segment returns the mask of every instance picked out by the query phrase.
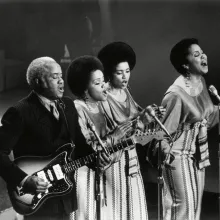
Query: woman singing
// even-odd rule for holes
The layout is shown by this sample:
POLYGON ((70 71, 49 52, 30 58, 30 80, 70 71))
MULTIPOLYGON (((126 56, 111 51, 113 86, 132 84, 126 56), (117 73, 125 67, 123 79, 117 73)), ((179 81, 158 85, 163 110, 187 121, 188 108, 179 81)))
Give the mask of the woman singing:
MULTIPOLYGON (((93 125, 98 135, 106 148, 111 147, 118 143, 118 141, 132 130, 131 122, 124 123, 111 131, 111 126, 105 118, 100 102, 106 100, 107 96, 103 73, 103 66, 97 58, 92 56, 81 56, 72 61, 67 71, 67 81, 71 91, 78 98, 74 101, 79 115, 79 122, 82 132, 91 148, 91 149, 81 149, 80 146, 76 146, 76 152, 77 156, 81 157, 90 153, 92 149, 97 150, 97 148, 100 144, 93 132, 92 125, 93 125)), ((103 176, 102 174, 103 188, 102 193, 103 202, 101 210, 102 216, 101 220, 127 220, 127 212, 130 212, 126 205, 127 196, 124 192, 126 186, 125 173, 123 168, 119 159, 120 152, 117 152, 111 155, 103 153, 100 156, 100 160, 99 164, 102 168, 103 176)), ((83 166, 75 172, 77 195, 77 202, 78 208, 76 212, 72 213, 72 219, 77 220, 95 220, 98 213, 96 212, 98 203, 96 200, 97 190, 96 192, 97 169, 92 168, 92 166, 83 166)))
MULTIPOLYGON (((123 42, 113 42, 102 48, 98 54, 98 57, 104 65, 104 72, 105 78, 109 81, 109 85, 107 101, 102 103, 106 116, 112 123, 115 127, 126 121, 135 119, 139 115, 141 115, 139 126, 138 124, 139 129, 145 129, 146 126, 151 119, 145 114, 141 114, 142 108, 137 104, 133 99, 127 87, 130 77, 131 71, 134 67, 136 62, 136 55, 132 48, 127 44, 123 42)), ((113 171, 115 176, 119 175, 123 176, 123 180, 121 182, 117 181, 117 185, 121 185, 122 194, 121 201, 118 197, 114 206, 114 208, 120 207, 120 208, 125 210, 125 214, 124 219, 131 220, 131 219, 138 220, 142 219, 144 220, 148 219, 147 204, 146 205, 145 193, 142 176, 141 176, 138 157, 135 146, 129 150, 122 152, 118 170, 113 171)), ((163 108, 159 110, 163 112, 163 108)))
POLYGON ((213 127, 218 121, 218 113, 217 106, 214 106, 210 99, 203 76, 208 73, 208 67, 207 56, 200 47, 197 39, 183 39, 172 48, 170 55, 170 60, 176 71, 181 74, 168 89, 163 99, 162 104, 166 109, 166 113, 163 122, 165 126, 173 138, 173 145, 170 149, 170 140, 162 140, 162 149, 165 153, 172 154, 175 159, 169 164, 169 160, 164 168, 163 173, 165 183, 164 190, 164 220, 199 220, 200 218, 202 195, 203 195, 205 176, 205 168, 210 165, 209 158, 209 154, 207 142, 207 130, 213 127))

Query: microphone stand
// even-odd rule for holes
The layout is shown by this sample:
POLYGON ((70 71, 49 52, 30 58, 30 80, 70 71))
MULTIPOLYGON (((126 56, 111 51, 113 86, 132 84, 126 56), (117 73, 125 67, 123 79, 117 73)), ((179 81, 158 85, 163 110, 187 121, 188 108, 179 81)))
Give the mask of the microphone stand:
POLYGON ((170 152, 171 152, 173 145, 173 140, 171 136, 169 144, 170 146, 169 152, 168 152, 164 158, 162 154, 162 145, 161 147, 162 140, 159 141, 158 154, 158 175, 157 179, 158 183, 158 220, 163 220, 163 190, 164 184, 163 173, 163 169, 167 160, 171 161, 168 163, 171 163, 175 158, 170 152), (161 158, 163 157, 163 159, 161 158))
POLYGON ((164 185, 162 172, 163 170, 163 165, 161 157, 162 156, 161 151, 162 153, 161 143, 161 139, 159 142, 158 154, 157 157, 158 155, 157 161, 158 159, 158 168, 157 166, 158 172, 157 180, 158 190, 158 220, 163 220, 163 200, 162 202, 163 187, 164 185))
MULTIPOLYGON (((218 130, 218 135, 220 138, 220 103, 219 101, 218 107, 219 115, 218 130)), ((219 161, 219 178, 220 176, 220 139, 218 139, 219 143, 218 155, 219 161)), ((219 197, 219 211, 220 209, 220 195, 219 197)), ((220 184, 219 186, 219 193, 220 191, 220 184)))
MULTIPOLYGON (((209 86, 209 91, 210 91, 212 95, 216 97, 218 101, 218 107, 219 115, 218 130, 218 135, 220 138, 220 95, 219 97, 218 92, 216 88, 212 85, 209 86)), ((219 143, 218 155, 219 161, 219 177, 220 175, 220 139, 218 139, 219 143)), ((220 195, 219 197, 219 211, 220 209, 220 195)), ((219 186, 219 193, 220 191, 220 184, 219 186)))
POLYGON ((97 220, 101 220, 102 218, 102 211, 101 213, 102 205, 102 199, 101 195, 102 189, 102 177, 103 177, 101 169, 99 166, 100 157, 100 153, 101 153, 99 149, 97 149, 96 158, 96 164, 95 181, 95 190, 96 194, 95 192, 96 204, 96 210, 97 220))
MULTIPOLYGON (((164 161, 167 162, 166 161, 169 155, 170 155, 171 148, 170 146, 170 150, 165 159, 166 160, 162 161, 162 148, 161 144, 162 140, 160 140, 157 154, 158 159, 157 157, 158 162, 157 166, 158 174, 157 180, 158 188, 158 220, 163 220, 163 200, 162 202, 163 196, 162 198, 164 182, 163 179, 163 173, 164 161)), ((153 108, 150 106, 146 108, 147 113, 155 119, 155 121, 159 126, 165 133, 167 136, 172 142, 173 143, 172 137, 171 136, 165 127, 160 121, 157 117, 155 112, 153 108)))
POLYGON ((103 191, 103 173, 100 167, 99 168, 100 161, 100 157, 102 149, 107 155, 108 153, 102 141, 96 131, 95 126, 92 122, 91 120, 89 123, 89 124, 101 147, 101 150, 97 145, 96 154, 96 165, 95 182, 95 186, 96 196, 95 194, 96 202, 96 208, 97 220, 102 220, 102 200, 101 192, 103 191))

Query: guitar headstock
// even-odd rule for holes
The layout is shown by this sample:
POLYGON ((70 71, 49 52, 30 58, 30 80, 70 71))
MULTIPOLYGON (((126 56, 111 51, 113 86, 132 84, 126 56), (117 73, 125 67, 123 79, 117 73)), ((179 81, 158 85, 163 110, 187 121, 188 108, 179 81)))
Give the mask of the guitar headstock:
POLYGON ((147 132, 143 132, 138 130, 139 131, 136 131, 133 137, 135 143, 138 143, 142 145, 142 146, 147 144, 148 143, 152 140, 155 139, 160 140, 164 139, 164 132, 161 130, 156 130, 158 131, 152 130, 148 130, 147 132))

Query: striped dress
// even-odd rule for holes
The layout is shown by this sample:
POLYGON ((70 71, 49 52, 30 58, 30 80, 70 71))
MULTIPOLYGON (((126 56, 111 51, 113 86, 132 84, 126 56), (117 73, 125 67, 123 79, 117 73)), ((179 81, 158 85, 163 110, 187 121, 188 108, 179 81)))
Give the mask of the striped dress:
MULTIPOLYGON (((113 154, 113 164, 105 170, 101 179, 102 193, 103 202, 101 210, 102 220, 146 220, 147 218, 145 195, 143 183, 139 170, 133 177, 127 175, 129 160, 129 154, 127 150, 122 152, 117 152, 113 154)), ((77 203, 78 207, 77 211, 71 213, 71 219, 76 220, 93 220, 97 219, 96 197, 95 199, 96 191, 95 189, 96 185, 95 181, 96 175, 95 171, 86 166, 79 168, 75 173, 77 197, 77 203)), ((88 143, 95 149, 96 145, 97 144, 93 133, 88 124, 90 120, 94 123, 97 132, 103 140, 104 139, 109 146, 114 145, 116 141, 113 136, 107 134, 109 130, 101 106, 98 113, 93 113, 88 110, 81 100, 75 100, 75 104, 79 115, 79 123, 83 133, 88 143)), ((137 161, 135 156, 133 160, 137 161)), ((139 167, 139 163, 135 165, 139 167)))
POLYGON ((199 141, 203 140, 203 148, 207 146, 207 130, 214 126, 218 121, 218 108, 212 104, 203 77, 202 80, 201 88, 197 95, 192 96, 187 93, 187 89, 185 85, 183 76, 180 76, 168 90, 161 104, 167 109, 163 123, 174 139, 174 141, 171 152, 175 157, 174 161, 169 166, 165 166, 163 170, 164 183, 164 193, 163 202, 164 220, 200 220, 202 194, 203 196, 205 177, 205 167, 209 165, 208 152, 208 148, 203 152, 206 154, 201 160, 202 153, 201 149, 198 145, 199 141), (201 132, 206 131, 206 132, 202 139, 200 140, 201 132))
MULTIPOLYGON (((120 197, 117 197, 117 203, 118 209, 122 209, 122 215, 113 217, 112 219, 129 220, 147 220, 148 218, 147 204, 146 202, 145 191, 142 176, 140 170, 138 157, 135 146, 128 151, 125 151, 122 153, 120 161, 115 165, 119 167, 113 172, 116 171, 115 176, 119 175, 121 176, 117 181, 121 188, 121 193, 120 197)), ((133 99, 128 89, 125 89, 126 97, 127 95, 125 102, 122 103, 117 101, 114 97, 109 94, 106 102, 102 102, 102 106, 105 113, 105 116, 111 124, 112 128, 128 120, 131 120, 136 117, 139 113, 139 107, 133 99)))

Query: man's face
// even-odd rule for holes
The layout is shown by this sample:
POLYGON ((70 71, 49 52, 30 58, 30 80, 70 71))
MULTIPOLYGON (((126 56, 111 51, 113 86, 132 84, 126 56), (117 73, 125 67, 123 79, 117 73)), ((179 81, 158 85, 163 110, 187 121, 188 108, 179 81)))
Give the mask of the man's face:
POLYGON ((62 77, 62 71, 60 65, 54 62, 49 65, 50 69, 49 67, 50 70, 41 77, 41 84, 43 91, 42 90, 42 95, 49 99, 53 100, 58 98, 62 98, 63 97, 64 89, 64 81, 62 77))

